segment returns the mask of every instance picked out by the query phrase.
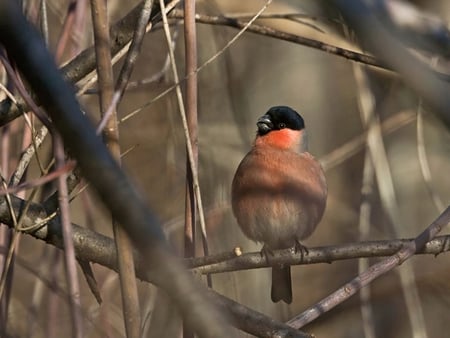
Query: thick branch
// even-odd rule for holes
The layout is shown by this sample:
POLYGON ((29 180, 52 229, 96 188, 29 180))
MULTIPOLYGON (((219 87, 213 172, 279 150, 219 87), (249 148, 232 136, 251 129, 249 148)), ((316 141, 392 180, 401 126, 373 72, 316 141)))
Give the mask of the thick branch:
MULTIPOLYGON (((282 250, 274 251, 274 256, 271 260, 272 264, 305 264, 330 263, 337 260, 352 259, 363 257, 376 257, 389 256, 414 242, 414 238, 413 239, 397 240, 375 241, 324 247, 309 248, 307 253, 302 260, 301 253, 295 253, 290 250, 282 250)), ((88 261, 99 264, 117 272, 117 252, 113 240, 86 228, 73 224, 73 239, 76 255, 79 260, 88 261)), ((268 267, 269 265, 259 252, 244 254, 238 257, 234 257, 239 250, 232 252, 185 260, 185 265, 200 273, 214 273, 247 269, 268 267)), ((280 329, 277 322, 261 320, 262 315, 238 304, 231 300, 210 291, 213 299, 232 320, 237 327, 249 333, 256 335, 262 330, 261 325, 265 323, 264 330, 270 327, 273 332, 280 329), (272 326, 272 322, 277 324, 272 326)), ((59 248, 63 248, 60 220, 56 218, 37 230, 31 230, 28 234, 59 248)), ((141 256, 135 253, 136 274, 139 279, 159 285, 164 285, 165 281, 155 270, 146 266, 145 261, 141 256)), ((450 250, 450 235, 438 237, 429 242, 415 254, 430 254, 437 255, 450 250)), ((23 228, 29 227, 40 222, 48 216, 47 211, 39 204, 31 203, 28 212, 23 218, 23 228)), ((0 197, 0 222, 13 227, 13 223, 4 197, 0 197)), ((26 202, 12 195, 12 202, 14 210, 19 214, 23 208, 26 202)), ((266 338, 272 335, 261 335, 266 338)))
MULTIPOLYGON (((289 265, 300 265, 324 263, 331 263, 335 261, 360 258, 366 258, 383 257, 393 255, 403 247, 409 244, 414 239, 395 239, 393 240, 370 241, 364 242, 344 244, 332 246, 308 248, 308 254, 303 256, 301 252, 294 252, 290 249, 273 251, 273 258, 271 255, 271 264, 269 265, 265 256, 258 252, 246 253, 234 258, 223 258, 224 254, 218 254, 216 259, 213 255, 186 260, 186 264, 198 273, 207 274, 261 268, 267 267, 278 264, 289 265)), ((418 254, 430 254, 437 255, 441 253, 450 251, 450 235, 438 237, 427 244, 418 254)))
MULTIPOLYGON (((143 2, 139 2, 130 12, 117 22, 110 27, 110 44, 111 54, 114 55, 120 51, 132 39, 136 23, 142 10, 143 2)), ((74 84, 83 78, 91 72, 95 70, 96 65, 95 48, 91 46, 78 55, 71 61, 60 69, 67 82, 74 84)), ((23 110, 26 110, 26 104, 18 97, 18 106, 12 105, 8 98, 0 102, 0 126, 9 122, 20 116, 23 110)), ((160 21, 160 10, 159 6, 155 5, 152 11, 152 15, 151 20, 155 23, 160 21)))
POLYGON ((211 303, 200 286, 187 271, 183 269, 179 261, 168 248, 162 231, 155 216, 107 150, 105 145, 97 135, 91 123, 81 110, 72 90, 62 78, 43 42, 37 33, 26 20, 14 0, 0 1, 0 40, 10 56, 15 62, 62 136, 65 144, 70 150, 80 167, 84 175, 113 215, 125 229, 135 245, 146 258, 146 266, 152 265, 156 272, 164 281, 161 285, 172 297, 186 320, 200 337, 226 337, 227 327, 222 314, 211 303))
POLYGON ((450 129, 450 97, 448 94, 450 91, 450 84, 437 75, 435 71, 426 64, 420 60, 406 48, 403 41, 396 37, 389 30, 385 19, 363 1, 357 1, 335 0, 334 3, 342 13, 347 22, 351 25, 358 37, 371 51, 402 76, 406 84, 414 90, 432 107, 443 123, 450 129))
MULTIPOLYGON (((235 326, 244 331, 260 337, 308 337, 310 336, 293 329, 262 314, 250 309, 212 291, 208 292, 214 302, 218 305, 226 316, 230 318, 235 326)), ((99 264, 112 270, 118 272, 116 247, 112 239, 86 228, 73 224, 73 242, 77 259, 99 264)), ((38 229, 26 232, 35 238, 62 249, 63 245, 61 226, 59 218, 54 218, 38 229)), ((163 286, 167 281, 154 269, 146 265, 146 260, 135 251, 135 258, 136 276, 142 280, 163 286)), ((23 227, 27 228, 47 218, 49 214, 40 204, 31 203, 27 212, 23 219, 23 227)), ((0 199, 0 222, 13 228, 13 223, 4 195, 0 199)), ((19 215, 27 201, 11 195, 13 208, 19 215)), ((214 259, 227 257, 231 255, 217 255, 214 259)))

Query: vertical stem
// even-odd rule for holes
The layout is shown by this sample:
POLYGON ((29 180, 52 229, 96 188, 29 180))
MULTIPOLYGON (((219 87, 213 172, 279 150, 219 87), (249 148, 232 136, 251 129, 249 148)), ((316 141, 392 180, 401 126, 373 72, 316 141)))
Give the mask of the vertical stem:
POLYGON ((68 43, 70 37, 70 33, 72 29, 76 11, 77 4, 77 0, 71 0, 70 4, 69 2, 67 13, 58 42, 56 47, 55 58, 56 60, 60 61, 62 57, 64 51, 68 43))
MULTIPOLYGON (((159 0, 163 22, 163 25, 169 50, 169 54, 174 80, 176 84, 175 90, 181 119, 185 136, 187 155, 192 172, 193 188, 198 208, 199 221, 202 233, 202 239, 205 253, 208 254, 206 228, 204 216, 203 207, 198 177, 198 172, 191 144, 190 132, 188 127, 184 102, 179 83, 180 83, 172 44, 172 40, 169 26, 166 13, 166 8, 163 0, 159 0)), ((193 75, 197 72, 189 74, 193 75)))
MULTIPOLYGON (((80 292, 77 270, 77 265, 75 255, 70 217, 67 181, 67 173, 63 172, 58 178, 57 183, 58 189, 60 213, 62 228, 64 247, 65 268, 67 281, 69 290, 69 299, 73 332, 72 336, 78 338, 83 338, 83 324, 81 311, 80 292)), ((57 170, 65 166, 65 156, 63 143, 59 133, 54 133, 54 142, 55 162, 57 170)))
MULTIPOLYGON (((191 145, 195 166, 198 162, 198 132, 197 109, 197 76, 196 72, 197 64, 196 36, 195 23, 195 0, 186 0, 184 3, 185 18, 184 25, 185 47, 186 77, 187 75, 186 86, 186 97, 185 101, 186 109, 186 116, 190 137, 189 141, 191 145)), ((185 257, 195 257, 195 226, 196 206, 193 187, 193 182, 192 171, 189 159, 186 160, 186 207, 185 230, 185 257)))
MULTIPOLYGON (((363 171, 363 179, 361 191, 362 199, 360 207, 359 229, 361 242, 369 239, 372 203, 372 199, 374 180, 374 169, 368 148, 366 152, 363 171)), ((361 289, 359 293, 361 305, 361 312, 363 324, 364 336, 366 338, 376 338, 375 329, 375 325, 372 307, 370 302, 371 300, 371 293, 370 284, 366 287, 361 289)), ((358 261, 358 274, 361 274, 369 268, 369 258, 360 258, 358 261)))
MULTIPOLYGON (((6 124, 2 129, 0 136, 0 147, 1 151, 0 166, 0 172, 4 175, 5 179, 9 176, 9 161, 10 137, 11 133, 10 126, 6 124)), ((6 289, 5 296, 0 299, 0 329, 0 335, 6 335, 6 326, 8 318, 8 307, 10 291, 10 287, 6 289)), ((5 248, 9 248, 11 243, 12 237, 12 230, 7 227, 0 227, 0 245, 5 248)), ((7 268, 7 254, 5 250, 5 254, 0 255, 0 276, 4 273, 10 273, 6 270, 7 268)))
MULTIPOLYGON (((372 161, 382 206, 392 226, 392 232, 394 237, 405 236, 405 228, 402 223, 395 192, 393 180, 385 147, 382 135, 380 121, 379 117, 376 113, 376 105, 375 98, 370 89, 369 79, 366 72, 358 65, 353 64, 353 69, 359 92, 358 99, 361 117, 364 126, 367 131, 367 145, 372 161)), ((412 334, 413 338, 426 338, 428 337, 423 310, 419 294, 414 269, 409 263, 396 270, 399 274, 403 293, 411 326, 412 334)))
MULTIPOLYGON (((188 127, 190 139, 185 141, 189 142, 192 150, 194 164, 198 169, 198 126, 197 103, 197 52, 196 39, 195 16, 195 0, 184 0, 184 11, 185 15, 184 26, 185 48, 185 64, 186 62, 185 72, 187 77, 185 99, 187 127, 188 127)), ((195 257, 195 243, 196 205, 192 169, 188 156, 186 162, 186 187, 185 206, 184 253, 184 257, 195 257)), ((184 325, 183 330, 183 334, 184 338, 194 338, 193 332, 184 325)))
MULTIPOLYGON (((133 256, 131 243, 127 235, 120 225, 113 221, 113 227, 115 240, 118 253, 118 260, 124 318, 126 334, 127 338, 136 338, 140 337, 140 315, 138 294, 135 276, 133 256)), ((98 75, 100 92, 100 108, 102 116, 105 114, 113 99, 114 91, 114 83, 110 50, 109 46, 110 42, 109 29, 106 4, 106 0, 91 0, 92 13, 92 17, 94 28, 94 33, 98 75)), ((108 147, 116 161, 120 163, 120 155, 119 136, 116 111, 114 107, 113 112, 107 123, 103 133, 103 136, 108 147)))

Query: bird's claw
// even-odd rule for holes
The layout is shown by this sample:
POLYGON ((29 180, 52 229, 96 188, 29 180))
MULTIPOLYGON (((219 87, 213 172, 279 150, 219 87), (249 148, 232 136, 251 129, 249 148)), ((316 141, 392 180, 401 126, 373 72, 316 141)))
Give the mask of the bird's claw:
POLYGON ((270 265, 271 257, 275 256, 274 255, 273 250, 271 249, 266 245, 264 245, 260 251, 261 257, 265 257, 267 263, 270 265))
POLYGON ((309 254, 309 251, 307 247, 303 245, 296 239, 295 241, 294 248, 294 252, 296 253, 300 252, 301 256, 301 260, 303 261, 304 256, 309 254))

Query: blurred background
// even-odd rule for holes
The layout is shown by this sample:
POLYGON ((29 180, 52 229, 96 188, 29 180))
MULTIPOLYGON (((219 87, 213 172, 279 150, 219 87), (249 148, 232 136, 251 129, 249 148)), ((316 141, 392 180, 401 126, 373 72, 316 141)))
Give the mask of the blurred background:
MULTIPOLYGON (((431 197, 430 190, 447 206, 450 199, 450 135, 447 128, 393 72, 365 66, 319 50, 265 36, 245 33, 198 74, 199 98, 199 176, 211 253, 226 252, 239 245, 244 252, 259 251, 262 245, 247 240, 238 227, 230 208, 230 186, 237 165, 251 146, 256 132, 256 119, 274 105, 289 105, 302 114, 308 128, 310 152, 321 161, 326 171, 329 193, 326 212, 316 231, 304 244, 311 247, 369 240, 414 237, 442 212, 431 197), (367 160, 365 112, 367 95, 372 101, 372 113, 382 126, 372 159, 367 160), (374 164, 385 169, 367 177, 369 195, 362 195, 363 169, 374 164), (395 201, 381 199, 379 183, 392 181, 395 201), (367 231, 360 227, 360 209, 363 202, 369 203, 371 208, 367 231), (418 153, 420 143, 424 147, 431 180, 425 181, 418 153), (420 134, 424 142, 418 142, 418 116, 421 112, 420 134)), ((120 123, 120 143, 124 168, 159 217, 169 240, 181 255, 183 246, 185 183, 185 141, 174 90, 148 105, 150 101, 174 83, 167 57, 168 50, 163 30, 158 24, 146 36, 131 82, 136 84, 126 91, 118 110, 120 119, 141 108, 138 113, 120 123)), ((370 305, 373 312, 374 337, 443 337, 450 329, 447 313, 450 306, 449 256, 443 255, 414 257, 397 270, 407 269, 406 275, 412 277, 402 283, 399 271, 392 271, 370 284, 370 305), (407 303, 402 288, 413 289, 419 303, 407 303), (410 313, 418 315, 421 332, 411 326, 410 313)), ((29 236, 21 236, 8 313, 7 333, 11 337, 61 337, 67 333, 70 321, 65 292, 64 266, 59 251, 29 236), (43 277, 38 279, 33 270, 37 270, 43 277)), ((292 268, 294 301, 290 306, 270 301, 270 268, 213 275, 213 286, 219 293, 281 321, 286 321, 321 299, 358 274, 358 259, 326 264, 296 266, 292 268)), ((359 50, 356 39, 339 14, 327 1, 307 0, 275 0, 263 14, 303 14, 299 19, 269 18, 257 20, 258 24, 352 50, 359 50)), ((83 313, 86 317, 86 337, 125 337, 117 273, 94 264, 94 270, 104 302, 99 307, 80 274, 83 313)), ((362 317, 360 296, 356 295, 303 329, 319 337, 369 337, 362 317)), ((144 336, 156 336, 162 327, 166 337, 178 336, 179 320, 176 312, 155 288, 145 283, 139 283, 144 336)), ((88 188, 71 203, 71 221, 112 237, 110 215, 88 188)), ((78 1, 79 10, 69 42, 60 59, 62 65, 94 42, 89 1, 78 1)), ((197 27, 198 41, 198 65, 203 64, 239 32, 233 28, 198 23, 197 27)), ((265 1, 197 0, 197 12, 210 16, 233 15, 248 19, 261 9, 265 1)), ((48 0, 49 48, 55 52, 70 2, 48 0)), ((23 120, 19 119, 9 124, 9 168, 2 171, 12 173, 21 152, 23 120)), ((450 2, 437 0, 413 2, 420 9, 438 17, 446 24, 450 16, 450 2)), ((184 76, 184 48, 182 23, 173 19, 171 27, 180 77, 184 76)), ((80 97, 83 107, 95 123, 100 120, 98 98, 95 85, 90 92, 80 97)), ((115 22, 131 10, 138 2, 109 0, 108 4, 110 21, 115 22)), ((39 1, 23 1, 28 17, 36 19, 39 1)), ((38 154, 47 162, 51 153, 51 140, 47 139, 38 154)), ((37 165, 34 161, 27 178, 37 177, 37 165)), ((244 337, 250 336, 237 331, 229 336, 244 337)), ((114 68, 117 73, 121 65, 120 60, 114 68)), ((199 244, 197 255, 204 255, 199 244)))

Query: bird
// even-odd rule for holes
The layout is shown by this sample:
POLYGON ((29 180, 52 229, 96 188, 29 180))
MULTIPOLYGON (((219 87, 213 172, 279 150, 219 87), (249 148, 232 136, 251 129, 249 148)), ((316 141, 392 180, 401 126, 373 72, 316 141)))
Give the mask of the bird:
MULTIPOLYGON (((293 109, 287 106, 274 106, 258 119, 256 137, 251 149, 239 164, 232 182, 231 197, 232 210, 239 226, 244 234, 253 241, 263 243, 262 253, 267 256, 274 250, 292 248, 308 251, 300 242, 312 234, 324 214, 328 190, 323 169, 319 163, 308 151, 308 145, 304 119, 293 109)), ((290 265, 273 265, 272 272, 271 300, 275 303, 282 300, 289 305, 292 301, 292 286, 290 265)))

